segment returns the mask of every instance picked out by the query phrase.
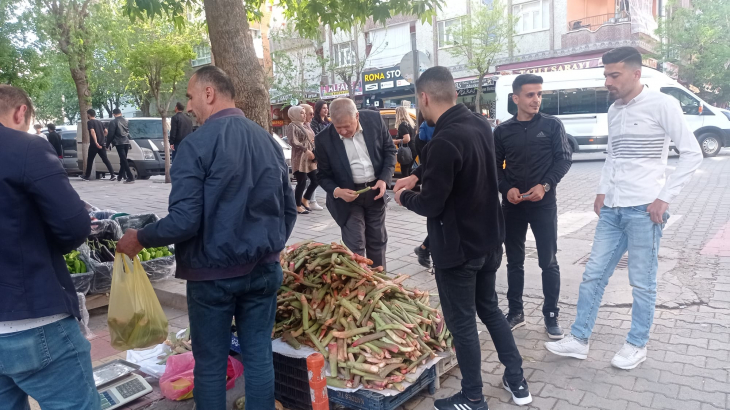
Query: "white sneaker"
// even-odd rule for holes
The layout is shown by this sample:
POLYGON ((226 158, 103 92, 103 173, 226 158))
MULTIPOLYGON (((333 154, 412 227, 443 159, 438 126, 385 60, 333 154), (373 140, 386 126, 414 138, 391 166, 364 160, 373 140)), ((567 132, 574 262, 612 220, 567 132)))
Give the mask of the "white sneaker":
POLYGON ((571 334, 569 335, 559 341, 551 342, 546 342, 545 345, 546 349, 555 354, 560 356, 577 358, 578 359, 586 359, 589 351, 589 344, 584 344, 579 341, 571 334))
POLYGON ((312 211, 313 210, 319 211, 325 209, 319 205, 316 200, 312 200, 310 201, 309 202, 309 207, 312 211))
POLYGON ((647 352, 647 348, 645 347, 640 348, 627 342, 616 354, 613 358, 611 362, 613 366, 621 369, 628 370, 636 368, 638 365, 646 360, 647 352))

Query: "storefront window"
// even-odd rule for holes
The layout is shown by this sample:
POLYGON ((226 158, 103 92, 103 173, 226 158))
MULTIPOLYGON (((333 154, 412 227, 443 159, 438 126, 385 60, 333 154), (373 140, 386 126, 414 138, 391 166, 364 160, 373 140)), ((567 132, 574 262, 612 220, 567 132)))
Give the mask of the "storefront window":
MULTIPOLYGON (((496 94, 493 92, 489 92, 487 93, 482 93, 481 98, 481 114, 490 119, 494 119, 496 115, 496 94)), ((457 99, 457 103, 463 103, 471 112, 476 112, 476 95, 459 96, 457 99)))

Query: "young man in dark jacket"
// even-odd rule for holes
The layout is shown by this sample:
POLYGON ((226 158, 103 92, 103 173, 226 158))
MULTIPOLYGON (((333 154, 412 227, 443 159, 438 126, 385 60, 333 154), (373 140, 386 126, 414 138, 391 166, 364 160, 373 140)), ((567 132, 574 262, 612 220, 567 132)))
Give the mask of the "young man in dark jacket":
POLYGON ((91 345, 82 335, 76 318, 80 318, 78 298, 63 256, 82 244, 90 233, 90 219, 82 201, 72 187, 55 151, 46 141, 27 133, 33 111, 29 96, 19 88, 0 84, 0 164, 0 235, 0 409, 29 409, 28 396, 34 397, 42 409, 60 410, 65 409, 100 410, 99 395, 94 384, 90 353, 91 345))
POLYGON ((56 130, 56 126, 52 123, 47 124, 48 134, 47 138, 49 142, 53 147, 59 159, 63 160, 63 150, 62 145, 61 136, 56 130))
POLYGON ((174 160, 177 152, 177 148, 184 138, 193 132, 192 120, 185 114, 185 108, 181 102, 177 102, 175 108, 175 114, 171 119, 170 136, 169 141, 171 152, 171 160, 174 160))
POLYGON ((558 321, 558 301, 560 290, 560 274, 557 259, 557 218, 556 186, 572 165, 572 152, 561 121, 555 117, 539 112, 542 98, 542 77, 532 74, 524 74, 514 78, 512 98, 518 109, 514 117, 506 121, 495 129, 496 161, 506 228, 505 246, 507 258, 509 311, 506 318, 512 330, 525 324, 523 310, 524 266, 526 233, 529 224, 534 234, 537 249, 539 265, 542 270, 542 282, 544 297, 543 312, 546 331, 550 339, 561 339, 564 335, 558 321))
POLYGON ((230 341, 230 327, 234 315, 238 326, 245 372, 246 407, 251 409, 274 410, 274 379, 271 334, 274 325, 277 292, 282 282, 283 273, 279 261, 279 255, 294 227, 297 212, 282 149, 269 134, 235 107, 233 84, 227 74, 215 66, 199 68, 188 84, 188 107, 204 125, 182 142, 178 157, 171 169, 172 186, 168 216, 138 231, 128 229, 116 250, 133 257, 144 247, 155 247, 176 244, 177 278, 187 280, 187 293, 195 369, 194 399, 198 410, 226 408, 225 377, 230 341))
POLYGON ((123 117, 120 109, 116 108, 112 112, 115 118, 108 124, 107 146, 114 145, 119 155, 120 168, 117 177, 118 182, 125 178, 124 184, 134 183, 134 177, 128 164, 127 155, 131 145, 130 140, 128 120, 123 117))
POLYGON ((115 179, 113 168, 107 156, 106 150, 107 151, 105 139, 106 131, 102 122, 96 119, 96 111, 90 108, 87 112, 88 117, 87 126, 90 138, 90 141, 87 160, 87 165, 85 173, 81 178, 82 179, 88 181, 90 178, 93 165, 97 155, 101 158, 105 165, 110 176, 110 181, 114 181, 115 179))
POLYGON ((498 305, 498 297, 495 289, 496 273, 501 263, 504 226, 498 195, 497 173, 491 128, 484 118, 472 112, 462 104, 456 105, 456 90, 452 76, 446 67, 433 67, 423 73, 416 83, 420 109, 429 126, 435 124, 433 137, 422 153, 422 163, 410 177, 399 180, 394 189, 396 202, 427 218, 430 248, 435 268, 435 277, 446 323, 453 335, 457 358, 462 372, 462 391, 448 398, 435 401, 436 410, 468 409, 484 410, 488 408, 482 393, 481 364, 481 347, 475 319, 476 314, 487 327, 505 371, 503 383, 517 405, 524 405, 532 401, 522 369, 522 360, 507 322, 498 305), (419 180, 422 181, 420 194, 410 191, 419 180))

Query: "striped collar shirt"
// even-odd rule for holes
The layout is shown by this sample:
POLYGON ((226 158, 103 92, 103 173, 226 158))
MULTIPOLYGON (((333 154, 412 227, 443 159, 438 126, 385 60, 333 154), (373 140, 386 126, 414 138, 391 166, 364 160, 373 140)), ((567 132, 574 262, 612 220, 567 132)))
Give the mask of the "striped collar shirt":
POLYGON ((678 101, 672 97, 645 87, 640 94, 627 103, 617 100, 608 110, 608 153, 603 169, 597 194, 606 194, 604 205, 610 207, 627 207, 648 204, 657 199, 670 203, 690 180, 695 170, 701 165, 702 155, 698 142, 686 122, 678 101), (681 155, 674 171, 667 176, 667 163, 670 139, 674 142, 681 155))

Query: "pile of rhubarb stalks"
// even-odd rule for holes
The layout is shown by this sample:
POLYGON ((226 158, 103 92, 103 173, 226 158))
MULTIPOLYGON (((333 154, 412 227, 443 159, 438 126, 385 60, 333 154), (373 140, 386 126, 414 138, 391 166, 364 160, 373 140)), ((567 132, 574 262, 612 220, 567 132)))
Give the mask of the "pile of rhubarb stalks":
POLYGON ((391 277, 380 267, 371 269, 372 261, 356 254, 340 244, 325 244, 307 241, 290 246, 283 251, 281 257, 284 279, 278 294, 276 320, 272 338, 281 338, 297 350, 303 343, 319 351, 329 362, 330 376, 327 380, 329 386, 340 388, 356 388, 362 384, 366 388, 380 390, 391 388, 401 391, 406 387, 401 382, 414 382, 416 367, 435 357, 437 351, 451 350, 452 339, 441 313, 429 304, 430 293, 404 287, 402 283, 408 276, 391 277))

